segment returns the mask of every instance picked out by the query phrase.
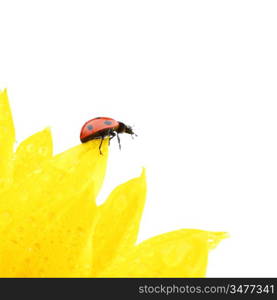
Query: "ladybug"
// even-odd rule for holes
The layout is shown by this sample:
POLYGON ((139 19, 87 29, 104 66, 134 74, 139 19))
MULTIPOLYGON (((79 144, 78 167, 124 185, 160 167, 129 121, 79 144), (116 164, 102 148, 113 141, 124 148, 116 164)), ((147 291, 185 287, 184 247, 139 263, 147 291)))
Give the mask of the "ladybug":
POLYGON ((121 133, 127 133, 132 135, 132 138, 134 134, 135 135, 131 126, 126 125, 123 123, 107 117, 97 117, 86 122, 81 129, 80 138, 81 142, 84 143, 90 140, 97 139, 101 139, 101 141, 99 147, 100 154, 102 155, 101 148, 104 138, 108 137, 109 139, 109 144, 111 139, 117 136, 118 143, 119 145, 119 149, 121 149, 120 139, 118 134, 121 133))

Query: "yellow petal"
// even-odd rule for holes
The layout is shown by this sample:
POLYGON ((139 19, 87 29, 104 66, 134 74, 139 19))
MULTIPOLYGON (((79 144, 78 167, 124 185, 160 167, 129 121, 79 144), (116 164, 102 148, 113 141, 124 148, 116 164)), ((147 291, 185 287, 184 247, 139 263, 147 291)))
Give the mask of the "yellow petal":
POLYGON ((91 272, 92 248, 92 236, 96 211, 95 199, 104 177, 108 153, 107 141, 104 142, 102 151, 104 155, 99 155, 98 141, 92 141, 77 146, 44 162, 40 168, 27 175, 25 179, 11 189, 5 191, 0 198, 0 276, 87 276, 91 272))
POLYGON ((133 179, 115 188, 104 204, 99 207, 99 217, 93 238, 94 251, 93 256, 93 269, 92 276, 96 276, 102 270, 109 265, 112 261, 119 253, 123 253, 133 246, 137 238, 141 216, 144 206, 146 194, 146 187, 145 172, 143 171, 141 176, 133 179))
POLYGON ((50 129, 47 128, 33 135, 22 142, 17 149, 15 154, 14 181, 16 182, 23 178, 30 172, 38 169, 43 161, 48 159, 52 157, 53 149, 52 138, 50 129))
POLYGON ((73 198, 63 198, 62 203, 65 207, 46 206, 35 213, 26 214, 24 218, 18 219, 15 225, 11 227, 5 235, 5 240, 1 247, 1 262, 0 275, 6 277, 61 277, 88 276, 91 271, 91 262, 92 258, 91 245, 91 238, 95 221, 95 217, 96 209, 92 198, 93 192, 90 188, 85 189, 73 198), (91 251, 85 251, 87 247, 91 251))
POLYGON ((11 182, 12 178, 12 162, 13 148, 15 140, 15 131, 8 99, 7 92, 5 89, 4 91, 0 92, 0 190, 6 187, 11 182))
POLYGON ((135 247, 128 253, 117 258, 111 266, 107 270, 99 275, 103 277, 201 277, 205 276, 207 264, 208 252, 211 248, 215 247, 215 244, 227 236, 225 232, 212 232, 196 230, 183 229, 160 235, 147 240, 135 247))
POLYGON ((0 196, 0 229, 1 227, 1 211, 9 210, 16 214, 22 214, 31 210, 42 207, 44 205, 48 205, 60 199, 70 197, 78 193, 81 188, 88 183, 92 185, 95 195, 98 193, 104 178, 106 168, 108 153, 108 148, 107 141, 104 142, 102 152, 105 154, 100 156, 97 141, 93 141, 76 146, 42 163, 41 167, 26 175, 24 180, 13 184, 13 187, 3 192, 0 196))

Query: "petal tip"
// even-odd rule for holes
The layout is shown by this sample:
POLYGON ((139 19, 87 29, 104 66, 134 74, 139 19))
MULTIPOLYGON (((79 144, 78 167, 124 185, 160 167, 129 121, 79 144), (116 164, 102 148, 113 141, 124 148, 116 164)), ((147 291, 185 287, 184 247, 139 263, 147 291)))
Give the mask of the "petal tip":
POLYGON ((0 90, 0 95, 2 99, 2 101, 5 101, 8 97, 7 88, 6 88, 2 90, 0 90))
POLYGON ((221 241, 222 240, 226 238, 229 238, 230 236, 228 232, 209 232, 208 238, 208 242, 209 250, 211 250, 215 248, 221 241))
POLYGON ((144 167, 142 167, 141 173, 140 177, 146 177, 146 168, 144 167))
POLYGON ((7 95, 7 88, 2 89, 4 90, 0 90, 0 94, 7 95))
POLYGON ((52 131, 50 126, 48 126, 44 128, 41 132, 50 137, 52 137, 52 131))

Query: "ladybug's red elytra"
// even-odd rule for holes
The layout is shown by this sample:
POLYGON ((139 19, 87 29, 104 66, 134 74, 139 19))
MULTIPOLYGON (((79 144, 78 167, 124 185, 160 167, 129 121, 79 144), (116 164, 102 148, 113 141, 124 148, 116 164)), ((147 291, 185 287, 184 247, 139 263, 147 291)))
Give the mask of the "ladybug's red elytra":
POLYGON ((86 122, 83 126, 81 130, 80 137, 81 142, 84 143, 90 140, 97 139, 101 139, 101 141, 99 147, 100 154, 102 154, 101 149, 102 143, 104 139, 104 138, 109 137, 109 143, 111 139, 116 136, 119 144, 119 148, 121 149, 120 139, 118 135, 120 133, 127 133, 133 135, 131 136, 135 135, 131 126, 126 125, 123 123, 107 117, 97 117, 86 122))

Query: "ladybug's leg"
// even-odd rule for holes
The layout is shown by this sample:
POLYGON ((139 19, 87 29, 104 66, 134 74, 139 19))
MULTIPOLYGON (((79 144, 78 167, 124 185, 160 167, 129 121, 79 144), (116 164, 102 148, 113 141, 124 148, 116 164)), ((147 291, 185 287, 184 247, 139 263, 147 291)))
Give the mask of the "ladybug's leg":
POLYGON ((117 134, 116 133, 118 142, 119 146, 120 151, 121 150, 121 146, 120 139, 118 133, 117 134))
POLYGON ((110 144, 110 140, 115 137, 116 134, 112 131, 110 131, 109 134, 109 146, 110 144))
POLYGON ((99 147, 99 148, 100 155, 104 155, 103 154, 101 150, 101 148, 104 138, 104 136, 101 136, 101 141, 99 147))

